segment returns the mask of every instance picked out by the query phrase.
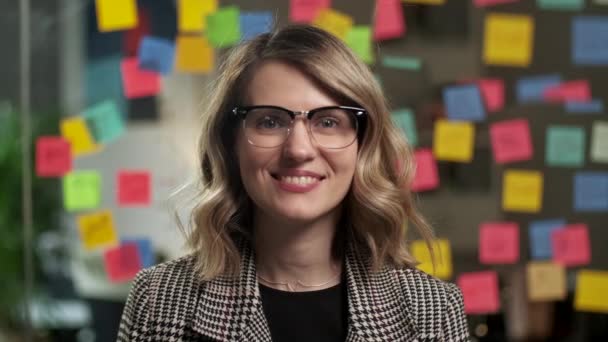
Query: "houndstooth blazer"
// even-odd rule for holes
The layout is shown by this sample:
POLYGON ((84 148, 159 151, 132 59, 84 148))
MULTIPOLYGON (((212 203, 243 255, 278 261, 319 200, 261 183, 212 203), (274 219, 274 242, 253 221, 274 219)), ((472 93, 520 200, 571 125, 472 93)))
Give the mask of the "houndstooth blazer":
MULTIPOLYGON (((136 277, 124 310, 118 333, 118 341, 257 341, 271 342, 271 337, 267 322, 263 312, 257 280, 253 250, 247 242, 241 245, 242 269, 239 277, 222 276, 206 282, 198 281, 194 269, 194 256, 190 255, 140 271, 136 277)), ((348 321, 347 342, 380 341, 469 341, 469 336, 461 292, 455 285, 441 281, 413 268, 396 268, 387 266, 380 272, 370 273, 368 259, 349 245, 346 250, 345 264, 348 306, 348 321)))

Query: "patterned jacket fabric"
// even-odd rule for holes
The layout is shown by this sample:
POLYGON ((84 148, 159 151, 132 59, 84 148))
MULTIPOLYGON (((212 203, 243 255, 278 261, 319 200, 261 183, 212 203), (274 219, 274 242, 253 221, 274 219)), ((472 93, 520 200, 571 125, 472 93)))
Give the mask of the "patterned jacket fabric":
MULTIPOLYGON (((263 312, 256 274, 254 253, 249 243, 242 243, 240 249, 242 257, 241 272, 238 277, 221 276, 206 282, 199 281, 194 270, 194 256, 190 255, 143 270, 136 276, 122 316, 117 341, 258 341, 270 342, 271 338, 267 322, 263 312)), ((444 282, 413 268, 385 266, 380 272, 370 272, 368 258, 350 245, 346 249, 344 262, 347 282, 348 320, 347 342, 378 341, 469 341, 469 334, 460 290, 453 284, 444 282)))

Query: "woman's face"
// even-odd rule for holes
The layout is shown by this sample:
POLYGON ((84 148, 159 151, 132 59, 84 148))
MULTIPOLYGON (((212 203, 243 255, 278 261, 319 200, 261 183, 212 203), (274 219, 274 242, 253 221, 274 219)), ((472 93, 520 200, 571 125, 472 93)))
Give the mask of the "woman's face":
MULTIPOLYGON (((250 144, 244 134, 243 129, 239 128, 236 143, 236 149, 242 181, 249 196, 255 204, 258 215, 264 215, 272 219, 303 223, 323 218, 333 214, 337 214, 341 203, 349 190, 355 169, 358 145, 356 141, 348 147, 341 149, 323 149, 309 136, 306 120, 301 116, 297 116, 290 133, 283 145, 271 148, 261 148, 250 144), (306 178, 294 178, 306 174, 306 178)), ((262 64, 254 73, 247 87, 247 105, 270 105, 279 106, 294 111, 305 111, 324 106, 344 105, 338 103, 316 86, 313 81, 297 69, 283 62, 270 61, 262 64)))

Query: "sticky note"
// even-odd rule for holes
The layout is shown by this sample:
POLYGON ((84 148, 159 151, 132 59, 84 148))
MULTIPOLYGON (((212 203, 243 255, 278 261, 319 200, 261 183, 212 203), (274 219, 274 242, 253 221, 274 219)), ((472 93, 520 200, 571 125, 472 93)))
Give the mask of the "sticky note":
POLYGON ((420 59, 415 57, 399 56, 384 56, 382 59, 382 65, 389 68, 392 68, 408 70, 420 70, 422 63, 420 59))
POLYGON ((528 120, 524 119, 514 119, 494 123, 490 125, 490 135, 494 159, 497 163, 502 164, 512 162, 531 160, 533 153, 532 142, 528 120))
POLYGON ((261 34, 266 33, 271 31, 274 25, 274 21, 272 12, 268 11, 254 11, 250 12, 241 12, 240 15, 241 40, 248 40, 253 38, 261 34))
POLYGON ((331 0, 290 0, 289 19, 291 22, 298 23, 311 23, 317 15, 319 10, 331 7, 331 0))
POLYGON ((550 10, 569 10, 571 11, 582 10, 584 6, 584 0, 536 0, 538 5, 541 9, 550 10))
POLYGON ((112 211, 107 210, 97 212, 78 216, 77 219, 80 236, 83 245, 87 251, 93 250, 102 247, 112 246, 117 244, 118 240, 112 216, 112 211))
POLYGON ((600 163, 608 163, 608 121, 596 121, 593 123, 592 132, 590 152, 590 157, 593 162, 600 163))
POLYGON ((379 41, 402 37, 405 33, 406 29, 405 20, 403 13, 402 3, 401 0, 377 0, 375 4, 374 31, 374 40, 379 41))
POLYGON ((491 65, 521 67, 526 67, 530 65, 532 60, 533 45, 534 25, 532 17, 526 15, 495 13, 486 14, 483 55, 483 60, 486 64, 491 65))
POLYGON ((175 58, 175 49, 174 42, 168 39, 146 36, 141 40, 138 52, 139 66, 140 69, 158 72, 166 75, 172 72, 175 58))
POLYGON ((581 101, 587 101, 591 100, 591 92, 589 82, 585 80, 577 80, 573 81, 564 82, 558 85, 551 86, 544 90, 543 94, 543 98, 550 102, 581 101))
POLYGON ((443 96, 448 118, 452 120, 481 121, 485 119, 485 110, 481 96, 481 93, 477 85, 466 85, 451 86, 443 89, 443 96))
POLYGON ((438 187, 440 182, 436 161, 431 149, 423 148, 425 149, 419 149, 415 151, 416 171, 414 179, 411 186, 411 191, 418 192, 432 190, 438 187))
POLYGON ((500 79, 489 78, 477 80, 477 84, 480 90, 485 104, 485 108, 490 112, 494 112, 503 109, 505 100, 505 96, 504 81, 500 79))
POLYGON ((142 267, 137 244, 133 243, 126 243, 109 249, 104 252, 104 263, 109 282, 110 281, 116 283, 125 282, 133 279, 142 267))
POLYGON ((416 146, 418 142, 417 132, 415 118, 414 114, 411 109, 405 108, 400 108, 393 111, 391 116, 395 124, 401 129, 405 136, 411 146, 416 146))
POLYGON ((130 29, 137 26, 138 21, 136 0, 96 0, 96 9, 98 28, 99 32, 105 32, 130 29))
POLYGON ((575 211, 584 212, 603 212, 608 211, 608 172, 592 171, 579 171, 574 176, 574 207, 575 211))
POLYGON ((122 78, 120 65, 122 56, 117 55, 115 56, 110 56, 90 61, 86 64, 83 83, 86 88, 86 93, 85 106, 90 106, 106 100, 113 100, 119 107, 121 112, 126 113, 127 109, 127 104, 123 94, 122 83, 122 78))
POLYGON ((117 175, 117 184, 118 188, 117 195, 117 201, 120 206, 146 206, 150 205, 151 199, 151 177, 149 171, 129 170, 120 170, 117 175))
POLYGON ((153 96, 157 95, 161 89, 161 78, 159 73, 141 69, 138 64, 138 59, 135 57, 124 58, 121 64, 121 69, 123 85, 124 95, 130 99, 153 96))
POLYGON ((562 218, 552 219, 538 220, 530 222, 529 229, 530 253, 532 259, 548 259, 552 258, 551 236, 552 232, 566 225, 566 220, 562 218))
POLYGON ((503 175, 503 185, 502 204, 503 210, 513 212, 520 212, 535 213, 540 211, 542 207, 543 187, 543 178, 542 173, 538 171, 522 170, 506 170, 503 175))
POLYGON ((96 142, 106 144, 114 141, 124 134, 126 130, 123 114, 119 112, 119 109, 113 101, 107 100, 85 110, 83 115, 90 130, 92 132, 96 142))
POLYGON ((437 239, 433 241, 433 249, 436 263, 434 268, 432 261, 431 254, 424 240, 414 240, 410 246, 413 257, 421 264, 417 264, 417 268, 428 274, 430 274, 440 279, 447 280, 452 277, 452 254, 449 240, 445 239, 437 239))
POLYGON ((460 122, 456 121, 452 122, 444 120, 437 120, 434 127, 433 148, 433 152, 437 160, 441 160, 459 162, 469 162, 473 159, 474 137, 474 127, 472 123, 468 122, 460 122))
POLYGON ((101 179, 98 172, 85 170, 86 171, 74 171, 67 174, 63 177, 63 199, 65 209, 70 212, 79 210, 94 209, 98 207, 100 202, 100 197, 101 179))
POLYGON ((558 74, 548 74, 544 75, 539 75, 520 78, 516 83, 516 92, 517 102, 521 104, 534 103, 538 103, 543 102, 543 95, 546 89, 559 85, 561 82, 561 76, 558 74))
POLYGON ((551 125, 547 128, 546 139, 545 159, 547 164, 551 166, 572 167, 580 167, 584 165, 586 133, 582 127, 561 125, 551 125))
POLYGON ((374 55, 372 50, 371 39, 371 28, 368 26, 355 26, 347 33, 345 41, 346 43, 355 53, 362 61, 368 64, 373 64, 375 60, 374 55))
POLYGON ((70 143, 64 138, 56 136, 41 136, 36 141, 36 174, 40 177, 60 177, 72 170, 72 160, 70 143))
POLYGON ((585 224, 570 224, 557 229, 551 233, 552 248, 553 256, 553 261, 568 267, 585 265, 589 264, 591 257, 590 244, 587 225, 585 224))
POLYGON ((137 245, 139 257, 141 264, 142 268, 152 267, 155 263, 155 258, 153 246, 151 241, 147 238, 130 238, 128 239, 122 239, 121 243, 125 244, 130 243, 134 243, 137 245))
POLYGON ((457 284, 462 291, 464 302, 464 309, 466 314, 486 314, 497 313, 500 308, 498 276, 496 271, 481 271, 477 272, 471 272, 461 273, 457 280, 457 284))
POLYGON ((473 4, 477 7, 485 7, 503 4, 509 3, 513 3, 518 1, 520 0, 473 0, 473 4))
POLYGON ((178 22, 179 32, 197 32, 199 33, 206 29, 206 16, 217 10, 217 0, 177 0, 178 22))
POLYGON ((350 31, 353 25, 353 18, 343 13, 333 9, 325 8, 318 11, 317 15, 313 21, 313 25, 326 31, 330 33, 343 40, 345 40, 349 31, 350 31))
POLYGON ((444 4, 446 0, 402 0, 403 2, 408 3, 420 4, 427 5, 442 5, 444 4))
POLYGON ((479 230, 479 260, 481 264, 512 264, 517 262, 519 258, 519 228, 517 223, 513 222, 487 222, 481 224, 479 230))
POLYGON ((61 120, 60 125, 61 136, 68 141, 71 147, 71 154, 75 157, 96 152, 100 149, 95 143, 84 118, 80 116, 74 116, 61 120))
POLYGON ((602 270, 596 270, 584 269, 577 272, 576 289, 574 297, 574 306, 575 310, 580 311, 600 313, 608 313, 608 290, 608 271, 602 270))
POLYGON ((205 36, 178 36, 176 43, 176 70, 181 72, 196 73, 208 73, 212 71, 214 67, 214 52, 205 36))
POLYGON ((222 48, 228 47, 237 44, 241 38, 240 17, 240 9, 236 6, 227 6, 219 9, 215 12, 207 16, 207 37, 210 43, 213 47, 222 48))
POLYGON ((534 302, 553 301, 564 300, 567 294, 566 272, 563 265, 551 262, 536 262, 532 261, 527 264, 526 271, 527 289, 529 299, 534 302))
POLYGON ((573 64, 578 65, 587 65, 591 66, 608 65, 608 16, 577 16, 572 19, 572 37, 571 52, 573 64))
POLYGON ((585 114, 589 114, 602 113, 604 110, 604 105, 602 100, 598 99, 593 99, 589 101, 566 101, 565 108, 566 112, 570 113, 585 114))

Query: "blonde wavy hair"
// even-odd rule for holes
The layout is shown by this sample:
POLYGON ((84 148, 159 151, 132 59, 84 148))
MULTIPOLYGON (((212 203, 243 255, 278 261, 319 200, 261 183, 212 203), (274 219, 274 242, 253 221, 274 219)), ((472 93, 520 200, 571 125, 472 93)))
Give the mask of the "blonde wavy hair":
POLYGON ((376 270, 388 263, 400 267, 414 266, 416 262, 408 250, 406 236, 408 220, 425 240, 432 254, 433 231, 415 207, 412 194, 409 189, 415 170, 414 160, 411 148, 403 135, 392 122, 388 105, 379 85, 370 71, 341 40, 320 29, 304 25, 292 25, 242 43, 231 51, 220 67, 219 76, 211 86, 202 116, 202 129, 199 140, 200 178, 195 197, 196 204, 190 216, 190 230, 186 232, 188 245, 195 253, 197 270, 202 280, 209 280, 221 274, 237 275, 240 270, 241 256, 237 245, 240 238, 251 239, 251 221, 253 206, 242 184, 234 149, 234 144, 239 124, 230 111, 244 100, 248 81, 259 63, 270 60, 280 60, 297 68, 313 79, 330 95, 348 105, 358 105, 369 112, 359 140, 358 160, 351 187, 345 199, 339 238, 350 239, 354 247, 369 252, 371 269, 376 270))

